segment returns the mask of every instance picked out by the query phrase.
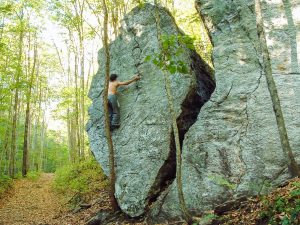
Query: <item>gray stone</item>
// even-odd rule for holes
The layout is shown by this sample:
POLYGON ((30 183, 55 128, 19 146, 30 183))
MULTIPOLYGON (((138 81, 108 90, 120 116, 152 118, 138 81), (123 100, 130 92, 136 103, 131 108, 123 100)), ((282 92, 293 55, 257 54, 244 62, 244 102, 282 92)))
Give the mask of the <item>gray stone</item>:
POLYGON ((107 224, 109 220, 113 219, 114 217, 114 216, 118 215, 118 212, 114 214, 113 212, 107 211, 100 211, 98 212, 89 219, 86 223, 86 225, 96 225, 107 224))
MULTIPOLYGON (((171 126, 171 118, 169 113, 162 71, 150 62, 144 62, 145 57, 159 51, 159 47, 156 30, 155 7, 147 3, 143 7, 134 9, 122 20, 121 35, 110 44, 111 60, 111 73, 117 73, 120 80, 128 80, 136 73, 141 73, 142 78, 138 83, 129 85, 118 92, 118 97, 121 107, 121 127, 113 131, 112 136, 115 149, 116 173, 116 198, 123 212, 131 216, 139 216, 145 213, 153 202, 160 198, 161 193, 172 183, 175 176, 175 152, 171 126)), ((171 85, 177 119, 182 141, 185 133, 196 119, 201 106, 208 100, 215 86, 207 70, 207 66, 193 50, 183 47, 184 52, 179 58, 186 63, 190 69, 190 74, 183 74, 177 73, 171 76, 171 85)), ((105 63, 103 49, 99 53, 99 71, 93 78, 89 96, 92 100, 92 104, 89 110, 90 119, 87 126, 91 149, 107 175, 109 174, 108 159, 108 150, 105 136, 102 101, 102 95, 105 63)), ((164 34, 181 34, 169 12, 162 8, 157 8, 162 21, 160 25, 164 34)))
MULTIPOLYGON (((262 59, 257 34, 254 9, 254 1, 242 0, 233 1, 219 0, 197 0, 197 7, 204 20, 214 46, 213 61, 215 68, 216 89, 211 98, 202 108, 195 124, 190 128, 185 137, 183 151, 183 191, 189 209, 201 211, 211 208, 229 199, 258 194, 267 192, 273 187, 290 178, 285 157, 282 150, 271 101, 263 71, 262 59)), ((263 13, 274 78, 277 86, 292 148, 298 162, 300 162, 300 83, 299 64, 299 47, 300 37, 299 30, 300 22, 299 9, 300 5, 298 0, 291 0, 294 28, 288 21, 288 12, 281 1, 269 0, 263 2, 263 13), (298 49, 292 49, 296 42, 298 49), (297 36, 292 31, 296 32, 297 36)), ((160 214, 170 218, 181 214, 177 203, 177 194, 175 183, 166 197, 160 214)))
MULTIPOLYGON (((208 102, 202 107, 209 98, 214 86, 209 76, 204 62, 193 52, 186 49, 182 58, 194 71, 189 75, 177 74, 172 77, 172 88, 183 148, 183 190, 188 208, 193 212, 204 211, 229 200, 268 192, 273 187, 290 178, 285 157, 282 152, 275 118, 263 71, 262 61, 255 23, 254 1, 240 0, 235 1, 215 0, 197 0, 197 7, 204 20, 214 46, 213 59, 215 70, 216 89, 208 102)), ((175 179, 175 156, 170 117, 163 82, 162 72, 150 63, 144 63, 144 57, 158 51, 158 43, 156 35, 155 11, 153 6, 147 4, 142 8, 136 8, 126 16, 122 24, 122 34, 110 45, 112 62, 111 71, 119 74, 121 80, 129 79, 133 73, 141 72, 143 76, 137 85, 134 84, 120 91, 118 97, 121 104, 121 128, 113 132, 117 166, 116 197, 122 210, 130 216, 138 216, 150 211, 152 218, 160 219, 180 216, 175 179)), ((279 0, 263 1, 263 13, 274 78, 276 82, 290 139, 297 161, 300 162, 300 85, 299 62, 299 30, 300 24, 299 1, 291 0, 291 10, 279 0)), ((107 146, 103 129, 102 91, 104 68, 104 55, 102 49, 99 54, 100 71, 94 77, 89 96, 94 101, 89 111, 90 120, 87 126, 92 150, 106 173, 109 174, 107 146)), ((166 34, 176 34, 180 33, 169 13, 160 8, 161 26, 166 34)))

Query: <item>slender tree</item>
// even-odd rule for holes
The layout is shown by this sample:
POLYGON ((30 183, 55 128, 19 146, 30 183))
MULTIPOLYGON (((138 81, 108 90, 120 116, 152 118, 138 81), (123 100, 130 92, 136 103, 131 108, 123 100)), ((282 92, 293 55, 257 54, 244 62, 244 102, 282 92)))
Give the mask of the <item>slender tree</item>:
POLYGON ((108 13, 107 9, 106 2, 107 1, 103 0, 102 1, 104 16, 104 31, 103 44, 105 52, 105 81, 103 93, 103 101, 104 113, 105 127, 105 131, 109 152, 109 157, 110 179, 110 197, 111 205, 113 210, 116 211, 119 209, 117 202, 115 198, 115 178, 116 180, 115 172, 115 168, 114 151, 112 139, 110 129, 110 122, 108 108, 108 88, 109 84, 110 68, 110 55, 108 43, 108 13))
POLYGON ((48 138, 47 121, 42 122, 45 114, 46 100, 50 97, 44 95, 47 86, 51 86, 51 80, 47 81, 51 70, 51 75, 56 74, 57 68, 56 58, 52 56, 51 51, 47 51, 47 40, 42 41, 38 37, 44 27, 38 26, 47 16, 40 13, 45 7, 43 0, 25 0, 16 1, 8 0, 0 3, 0 101, 0 175, 7 174, 14 177, 17 172, 22 171, 23 176, 34 166, 39 169, 45 168, 58 159, 49 158, 54 154, 47 150, 49 141, 48 138), (34 45, 39 47, 39 57, 37 58, 37 49, 34 45), (34 35, 35 32, 37 37, 33 39, 34 35))
MULTIPOLYGON (((175 141, 176 153, 176 178, 179 203, 184 219, 186 220, 188 224, 192 224, 194 222, 193 221, 192 217, 188 211, 184 198, 184 196, 182 186, 182 173, 181 166, 182 168, 181 149, 178 127, 177 125, 176 116, 173 103, 173 96, 171 91, 171 87, 169 75, 168 71, 164 69, 163 71, 165 83, 165 88, 168 100, 168 105, 172 120, 172 125, 173 133, 175 141)), ((157 34, 160 46, 160 48, 162 52, 164 57, 168 54, 164 49, 162 45, 161 34, 160 20, 159 9, 157 4, 157 0, 155 0, 156 11, 155 14, 156 20, 157 34)), ((167 63, 165 59, 163 63, 167 63)))
POLYGON ((111 9, 112 18, 112 22, 114 33, 115 38, 117 37, 118 33, 118 29, 119 17, 118 13, 119 5, 117 1, 115 0, 113 0, 112 5, 113 3, 113 7, 111 7, 112 11, 111 9))
MULTIPOLYGON (((10 99, 10 103, 7 120, 7 125, 6 127, 4 140, 3 147, 2 152, 3 150, 3 156, 2 160, 4 161, 4 166, 3 170, 4 174, 7 174, 7 162, 9 162, 9 143, 11 127, 11 123, 12 105, 12 101, 13 99, 11 95, 10 99)), ((3 164, 0 162, 1 163, 0 166, 3 164)))
POLYGON ((85 115, 85 87, 84 83, 85 73, 85 62, 84 64, 85 58, 84 37, 84 29, 83 24, 84 20, 83 17, 85 2, 85 0, 75 0, 73 4, 74 9, 76 18, 78 18, 75 27, 78 35, 79 43, 79 50, 80 72, 80 85, 78 88, 78 90, 80 98, 78 98, 78 102, 80 110, 78 121, 79 119, 79 122, 78 127, 80 135, 78 138, 80 138, 80 157, 83 158, 85 150, 84 141, 85 131, 84 133, 85 115))
POLYGON ((264 71, 267 82, 268 89, 270 93, 271 99, 273 104, 273 108, 275 115, 278 129, 282 148, 285 156, 287 157, 288 165, 292 176, 300 176, 299 168, 295 159, 290 145, 288 136, 283 115, 279 98, 276 85, 272 73, 271 62, 267 45, 263 22, 262 14, 261 9, 260 0, 255 0, 255 7, 256 19, 257 31, 260 42, 262 52, 263 60, 264 71))
POLYGON ((17 126, 19 106, 19 86, 20 78, 22 75, 23 46, 24 32, 24 22, 23 20, 24 16, 23 5, 20 10, 20 15, 18 15, 19 19, 19 25, 20 23, 19 30, 19 37, 18 48, 19 52, 18 53, 18 57, 17 68, 15 76, 15 91, 14 100, 13 117, 12 124, 11 145, 10 158, 9 169, 9 175, 13 178, 15 174, 15 156, 16 152, 17 132, 17 126))
POLYGON ((29 128, 30 124, 31 104, 30 106, 32 92, 32 88, 34 80, 35 74, 36 65, 37 57, 37 46, 36 35, 35 33, 34 52, 33 61, 33 65, 31 71, 29 75, 28 88, 26 96, 26 108, 25 123, 24 134, 23 153, 22 176, 24 177, 26 176, 29 168, 28 159, 30 138, 29 134, 30 134, 29 128))
POLYGON ((293 17, 290 0, 283 0, 284 7, 285 11, 285 13, 288 23, 288 29, 290 41, 291 55, 291 72, 294 73, 300 73, 300 71, 298 63, 298 56, 297 49, 298 51, 297 44, 297 29, 294 22, 293 17))
POLYGON ((41 131, 39 138, 40 143, 40 147, 38 166, 38 171, 42 172, 44 167, 44 157, 45 153, 44 150, 45 144, 44 146, 45 140, 46 127, 45 120, 45 115, 43 112, 43 115, 41 131))

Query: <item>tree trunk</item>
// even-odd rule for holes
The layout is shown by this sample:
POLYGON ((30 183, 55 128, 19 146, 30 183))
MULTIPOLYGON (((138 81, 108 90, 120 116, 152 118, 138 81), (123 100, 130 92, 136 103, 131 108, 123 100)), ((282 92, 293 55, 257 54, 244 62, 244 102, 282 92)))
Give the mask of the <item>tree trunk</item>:
POLYGON ((172 127, 175 141, 176 151, 176 178, 178 195, 180 206, 181 209, 184 217, 188 224, 192 224, 192 218, 188 211, 184 198, 184 196, 182 186, 182 172, 181 167, 182 169, 181 148, 179 136, 179 133, 176 119, 176 115, 174 110, 173 101, 173 96, 171 92, 171 90, 170 79, 167 71, 164 71, 165 87, 168 100, 170 115, 171 113, 172 123, 172 127))
POLYGON ((73 163, 75 163, 77 159, 76 146, 76 142, 73 141, 76 140, 76 122, 72 117, 70 120, 70 127, 71 137, 70 135, 71 141, 71 150, 70 155, 72 164, 73 163))
POLYGON ((23 28, 23 9, 21 9, 20 23, 21 25, 19 37, 19 45, 18 62, 15 81, 16 86, 15 89, 14 105, 13 112, 12 128, 11 143, 10 159, 9 168, 9 176, 13 178, 15 174, 15 161, 17 132, 17 123, 18 115, 19 95, 19 87, 18 87, 22 73, 22 64, 23 44, 24 31, 23 28))
POLYGON ((43 100, 42 91, 43 90, 42 83, 42 79, 40 78, 38 83, 39 83, 38 101, 39 104, 38 109, 38 115, 36 121, 36 125, 35 142, 35 147, 37 148, 36 155, 36 161, 35 163, 37 171, 40 171, 40 157, 42 149, 40 140, 42 131, 42 125, 40 121, 41 120, 42 110, 42 98, 43 100))
MULTIPOLYGON (((70 106, 68 102, 67 115, 68 133, 69 152, 69 156, 70 160, 71 163, 75 163, 75 158, 74 154, 75 152, 74 141, 75 139, 74 134, 73 117, 71 117, 70 108, 70 106)), ((68 87, 71 87, 71 66, 70 53, 70 49, 69 51, 70 46, 69 45, 67 54, 68 60, 68 67, 67 71, 68 79, 68 87)))
MULTIPOLYGON (((2 168, 2 164, 4 164, 3 167, 3 171, 2 169, 3 174, 7 174, 7 164, 9 161, 9 151, 8 147, 9 143, 9 138, 11 130, 11 119, 12 107, 9 107, 9 110, 8 115, 6 128, 5 135, 3 143, 3 147, 2 158, 0 160, 0 169, 2 168), (3 162, 5 163, 2 163, 3 162)), ((12 96, 10 102, 12 103, 12 96)))
POLYGON ((113 0, 112 15, 112 21, 114 32, 114 37, 117 38, 118 32, 118 25, 119 21, 118 10, 119 6, 117 1, 115 0, 113 0))
MULTIPOLYGON (((167 73, 169 72, 164 70, 163 72, 165 81, 165 88, 168 100, 170 115, 171 113, 172 123, 172 127, 175 141, 176 153, 176 177, 177 187, 179 202, 180 207, 184 218, 188 224, 192 224, 193 220, 186 206, 186 204, 184 198, 182 187, 182 183, 181 162, 181 148, 180 144, 179 133, 176 119, 176 115, 174 110, 173 101, 173 96, 171 92, 171 88, 169 75, 167 73)), ((155 16, 156 20, 157 36, 161 50, 163 50, 162 45, 161 37, 160 16, 157 8, 156 9, 155 16)), ((157 6, 158 8, 157 2, 156 0, 155 1, 156 8, 157 6)), ((165 55, 168 53, 164 52, 162 53, 165 55)))
MULTIPOLYGON (((32 139, 31 150, 32 148, 32 153, 35 152, 33 159, 32 157, 31 167, 38 171, 38 156, 39 152, 38 143, 38 139, 39 127, 41 114, 41 110, 42 92, 42 83, 41 78, 37 75, 36 84, 36 91, 35 102, 35 107, 38 103, 38 107, 34 121, 34 125, 32 139)), ((39 74, 39 71, 36 73, 39 74)))
POLYGON ((104 13, 104 33, 103 44, 105 51, 106 58, 105 67, 105 83, 103 93, 103 102, 104 112, 105 128, 105 132, 107 140, 107 142, 109 150, 109 156, 110 178, 110 197, 111 205, 113 210, 116 211, 119 209, 117 202, 115 198, 115 172, 114 151, 113 144, 111 135, 110 130, 110 124, 108 108, 108 90, 110 71, 110 54, 108 44, 108 14, 105 0, 102 0, 103 7, 104 13))
POLYGON ((73 147, 72 142, 73 142, 71 138, 71 126, 70 111, 69 107, 68 105, 67 112, 67 131, 68 143, 69 157, 69 161, 72 162, 73 162, 72 157, 72 152, 73 150, 72 145, 73 147))
MULTIPOLYGON (((81 62, 80 63, 81 67, 80 84, 81 88, 80 89, 80 99, 81 117, 80 123, 81 145, 81 157, 84 158, 85 156, 85 143, 84 145, 85 139, 85 133, 84 129, 85 119, 85 91, 84 72, 84 55, 83 38, 80 42, 81 62)), ((80 38, 82 38, 81 36, 80 38)))
POLYGON ((29 157, 29 150, 30 138, 29 134, 30 118, 30 103, 31 99, 32 87, 34 79, 35 74, 35 70, 37 55, 37 43, 35 39, 34 48, 34 54, 32 70, 31 71, 29 83, 28 90, 26 98, 26 108, 25 125, 24 134, 23 153, 23 158, 22 171, 22 175, 24 178, 27 174, 29 167, 28 161, 29 157))
POLYGON ((79 56, 78 58, 80 63, 78 68, 80 68, 79 81, 78 94, 78 135, 80 146, 79 150, 79 154, 80 158, 84 158, 85 147, 84 144, 84 138, 85 110, 85 100, 84 95, 85 97, 84 77, 85 73, 84 62, 85 58, 84 43, 84 36, 83 23, 84 17, 83 19, 84 5, 85 1, 76 0, 73 2, 73 6, 75 11, 76 16, 79 20, 76 24, 76 28, 78 36, 79 44, 79 56))
POLYGON ((80 126, 81 138, 81 157, 84 158, 85 150, 85 143, 84 145, 85 139, 85 133, 84 129, 85 119, 85 84, 84 80, 85 76, 85 66, 84 62, 85 58, 85 54, 83 40, 83 24, 81 24, 80 46, 80 58, 81 56, 80 63, 81 70, 80 81, 81 88, 80 93, 81 112, 81 122, 80 126))
POLYGON ((43 112, 43 118, 41 130, 40 139, 40 149, 38 165, 38 171, 41 172, 43 171, 43 167, 44 163, 43 158, 44 160, 44 144, 46 128, 45 121, 45 115, 43 112))
POLYGON ((288 23, 288 28, 290 41, 291 55, 291 72, 294 73, 300 73, 300 71, 298 63, 298 58, 297 49, 298 51, 297 44, 297 29, 294 22, 292 13, 290 0, 283 0, 284 8, 285 9, 285 13, 288 23))
POLYGON ((74 73, 75 93, 75 100, 73 101, 74 117, 72 119, 74 123, 70 123, 74 125, 73 126, 71 125, 73 132, 72 130, 73 136, 72 141, 74 146, 74 150, 73 154, 74 158, 74 162, 80 160, 81 146, 80 132, 79 125, 79 104, 80 98, 79 100, 80 93, 79 95, 78 78, 78 51, 71 29, 68 28, 69 34, 69 38, 71 42, 70 48, 68 49, 73 49, 74 57, 74 73))
POLYGON ((264 68, 264 71, 267 82, 268 87, 273 105, 273 109, 275 114, 277 125, 280 137, 281 144, 284 154, 287 158, 289 168, 292 176, 300 176, 299 168, 296 162, 291 149, 287 132, 282 111, 280 102, 275 82, 273 78, 270 58, 265 35, 263 24, 262 13, 261 11, 260 0, 255 0, 255 6, 256 18, 257 30, 262 52, 264 68))
POLYGON ((5 16, 4 14, 2 20, 1 24, 2 26, 0 28, 1 29, 0 34, 0 43, 2 40, 3 36, 3 32, 5 24, 4 22, 5 20, 5 16))
POLYGON ((80 61, 80 104, 81 112, 80 119, 80 128, 81 148, 81 157, 84 158, 85 150, 84 139, 85 141, 85 133, 84 129, 85 119, 85 84, 84 80, 85 76, 85 57, 84 40, 83 19, 84 21, 83 14, 84 1, 82 1, 82 4, 79 4, 79 11, 80 21, 78 29, 79 37, 79 41, 80 61))
POLYGON ((77 150, 77 155, 76 159, 79 160, 81 157, 81 146, 80 129, 80 121, 79 108, 80 100, 79 96, 80 96, 78 84, 78 58, 76 54, 75 55, 75 62, 74 67, 75 65, 75 71, 74 75, 75 79, 75 111, 76 129, 77 147, 76 152, 77 150))
POLYGON ((3 149, 4 157, 3 155, 4 161, 3 159, 4 163, 3 174, 8 174, 8 170, 7 169, 9 164, 10 152, 8 147, 9 145, 9 141, 11 130, 11 124, 12 116, 11 118, 12 112, 12 106, 13 98, 11 95, 10 100, 10 105, 8 113, 7 122, 6 128, 4 141, 3 144, 3 149))

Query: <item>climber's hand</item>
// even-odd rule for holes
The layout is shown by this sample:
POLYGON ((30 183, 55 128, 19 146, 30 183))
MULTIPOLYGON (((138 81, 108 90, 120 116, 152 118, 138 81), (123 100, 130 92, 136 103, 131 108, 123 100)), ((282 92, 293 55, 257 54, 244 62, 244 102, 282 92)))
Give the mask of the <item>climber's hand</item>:
POLYGON ((135 75, 135 80, 140 80, 141 78, 139 74, 136 76, 135 75))

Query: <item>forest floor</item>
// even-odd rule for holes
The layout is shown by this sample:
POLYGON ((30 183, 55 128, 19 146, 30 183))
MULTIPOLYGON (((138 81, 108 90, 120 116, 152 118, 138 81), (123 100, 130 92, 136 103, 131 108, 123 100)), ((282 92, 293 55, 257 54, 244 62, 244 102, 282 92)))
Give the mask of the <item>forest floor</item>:
POLYGON ((44 224, 48 224, 54 218, 62 212, 62 202, 60 197, 51 190, 51 184, 54 178, 54 174, 42 174, 39 179, 35 181, 28 179, 15 180, 13 189, 8 192, 0 201, 0 225, 11 225, 44 224))
MULTIPOLYGON (((93 195, 89 202, 82 202, 75 206, 70 207, 70 201, 73 198, 67 198, 61 194, 56 193, 51 186, 54 178, 54 174, 42 174, 38 180, 34 181, 27 179, 16 180, 13 187, 0 201, 0 225, 80 225, 86 224, 89 219, 95 217, 97 213, 103 217, 109 216, 103 219, 101 224, 120 225, 145 225, 149 224, 143 218, 137 219, 131 219, 120 213, 113 215, 110 212, 109 196, 107 190, 100 191, 99 193, 93 195)), ((233 225, 237 225, 241 224, 246 225, 267 225, 271 218, 274 224, 300 224, 300 179, 296 178, 276 189, 268 195, 264 196, 258 196, 241 201, 217 207, 212 213, 216 216, 215 219, 209 220, 204 223, 202 218, 202 224, 210 224, 215 225, 220 224, 233 225)), ((172 222, 172 223, 167 222, 164 224, 186 224, 182 221, 172 222)))
MULTIPOLYGON (((83 225, 98 212, 109 213, 110 209, 109 198, 108 192, 104 190, 94 195, 90 202, 83 204, 89 207, 87 208, 81 208, 73 205, 71 208, 69 203, 71 199, 58 193, 53 190, 52 185, 54 177, 54 174, 44 173, 35 181, 28 179, 21 179, 14 182, 13 188, 6 193, 0 200, 0 225, 79 225, 83 225)), ((123 215, 119 215, 106 224, 126 224, 130 225, 132 224, 141 225, 145 224, 139 220, 127 218, 123 215)))

